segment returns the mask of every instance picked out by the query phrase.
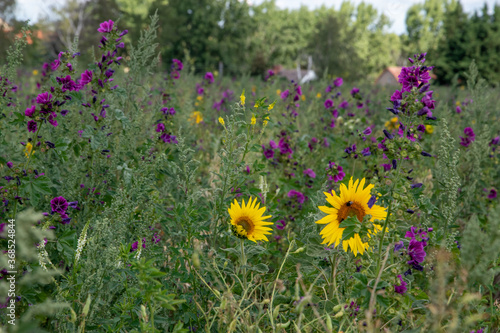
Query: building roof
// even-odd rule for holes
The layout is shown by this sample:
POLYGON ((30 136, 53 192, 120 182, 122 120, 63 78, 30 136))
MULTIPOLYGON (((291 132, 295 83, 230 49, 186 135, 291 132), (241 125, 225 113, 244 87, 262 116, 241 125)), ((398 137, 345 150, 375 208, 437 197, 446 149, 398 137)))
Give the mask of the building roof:
MULTIPOLYGON (((397 81, 398 81, 398 77, 401 72, 403 67, 401 66, 390 66, 386 68, 385 68, 375 81, 376 85, 377 84, 384 73, 387 72, 391 74, 395 79, 397 81)), ((437 78, 435 74, 431 72, 430 71, 430 75, 432 79, 436 79, 437 78)))

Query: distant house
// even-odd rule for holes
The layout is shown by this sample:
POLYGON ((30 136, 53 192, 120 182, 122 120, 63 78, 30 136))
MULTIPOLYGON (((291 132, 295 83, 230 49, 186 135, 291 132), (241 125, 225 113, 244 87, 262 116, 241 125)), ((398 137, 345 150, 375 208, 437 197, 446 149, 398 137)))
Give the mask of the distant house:
POLYGON ((387 67, 378 77, 375 82, 375 84, 385 86, 399 85, 398 78, 399 75, 402 69, 402 67, 396 66, 390 66, 392 67, 387 67))
MULTIPOLYGON (((391 66, 384 69, 384 70, 378 77, 375 81, 375 84, 385 86, 395 86, 400 84, 398 81, 398 77, 401 72, 402 68, 401 66, 391 66)), ((436 75, 432 73, 430 73, 430 75, 432 79, 436 79, 436 75)))
POLYGON ((312 57, 308 57, 308 70, 301 69, 298 65, 296 69, 285 69, 280 65, 274 66, 273 69, 274 73, 279 76, 286 77, 289 81, 293 80, 294 82, 298 82, 301 84, 311 81, 316 80, 317 76, 312 67, 312 57))
MULTIPOLYGON (((33 41, 32 37, 33 37, 39 40, 45 40, 46 36, 44 35, 43 31, 39 30, 33 31, 28 30, 27 32, 28 34, 26 40, 29 45, 33 44, 33 41)), ((0 18, 0 28, 3 32, 8 33, 13 32, 14 28, 12 27, 6 22, 0 18)), ((16 39, 17 38, 21 38, 23 33, 19 32, 15 34, 16 39)))

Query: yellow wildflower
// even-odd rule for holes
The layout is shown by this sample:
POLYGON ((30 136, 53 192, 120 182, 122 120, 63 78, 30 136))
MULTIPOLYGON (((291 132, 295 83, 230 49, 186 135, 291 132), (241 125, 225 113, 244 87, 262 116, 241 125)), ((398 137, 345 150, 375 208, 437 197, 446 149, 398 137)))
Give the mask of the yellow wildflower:
POLYGON ((425 125, 426 133, 432 134, 434 131, 434 127, 431 125, 425 125))
POLYGON ((302 101, 305 101, 306 99, 305 95, 302 95, 301 97, 302 101))
POLYGON ((30 158, 30 155, 34 154, 33 145, 29 142, 28 142, 24 150, 23 150, 25 153, 26 158, 30 158))
POLYGON ((273 109, 276 103, 276 101, 273 102, 273 103, 269 105, 268 110, 269 111, 273 109))
POLYGON ((460 106, 461 104, 460 100, 459 102, 458 100, 456 103, 456 106, 460 106))
POLYGON ((33 70, 32 74, 35 76, 39 74, 37 73, 39 73, 37 69, 33 70))
POLYGON ((385 124, 385 127, 390 130, 394 129, 398 129, 399 127, 399 121, 398 117, 393 117, 389 122, 388 120, 385 124))
POLYGON ((225 126, 225 123, 223 118, 221 117, 219 117, 218 120, 221 125, 225 126))
POLYGON ((251 121, 251 125, 255 125, 256 123, 256 119, 255 115, 252 115, 251 121))
POLYGON ((277 95, 281 95, 281 90, 279 89, 276 90, 277 95))
POLYGON ((199 106, 199 103, 197 102, 195 102, 195 106, 199 106))
POLYGON ((241 93, 240 100, 243 107, 245 104, 245 89, 243 89, 242 94, 241 93))
POLYGON ((197 124, 201 123, 203 121, 203 117, 200 111, 194 111, 191 115, 189 119, 191 121, 196 123, 197 124))
POLYGON ((263 125, 266 126, 268 124, 269 116, 265 117, 265 120, 263 121, 263 125))
POLYGON ((202 95, 198 95, 197 98, 198 101, 202 101, 203 100, 203 96, 202 95))
POLYGON ((318 92, 316 96, 317 98, 321 98, 322 96, 322 94, 318 92))

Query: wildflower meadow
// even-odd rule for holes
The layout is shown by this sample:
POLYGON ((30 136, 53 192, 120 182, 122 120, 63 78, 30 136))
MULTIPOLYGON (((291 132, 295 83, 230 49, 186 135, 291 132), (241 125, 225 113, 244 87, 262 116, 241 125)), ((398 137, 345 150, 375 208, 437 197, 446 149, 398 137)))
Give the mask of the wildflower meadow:
POLYGON ((413 50, 397 78, 398 86, 376 86, 371 82, 327 75, 303 85, 279 76, 270 68, 264 76, 223 76, 215 70, 199 72, 183 59, 159 59, 157 36, 160 16, 154 14, 136 41, 127 40, 130 28, 111 17, 93 28, 97 41, 91 50, 61 49, 53 60, 30 68, 22 63, 28 32, 25 28, 7 52, 7 62, 0 70, 0 332, 402 332, 500 332, 500 135, 499 90, 482 79, 473 60, 461 79, 448 86, 439 86, 430 78, 433 67, 425 50, 413 50), (90 63, 80 61, 83 52, 93 55, 90 63))

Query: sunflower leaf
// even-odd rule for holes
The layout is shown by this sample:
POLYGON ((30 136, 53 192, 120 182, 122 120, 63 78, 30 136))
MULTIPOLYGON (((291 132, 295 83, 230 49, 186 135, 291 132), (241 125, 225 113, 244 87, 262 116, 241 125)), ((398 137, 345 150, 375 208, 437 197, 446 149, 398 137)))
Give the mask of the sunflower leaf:
POLYGON ((353 217, 348 217, 340 223, 339 227, 342 228, 346 228, 343 230, 342 237, 342 241, 351 239, 354 235, 354 234, 358 233, 361 225, 355 216, 351 216, 353 217))

